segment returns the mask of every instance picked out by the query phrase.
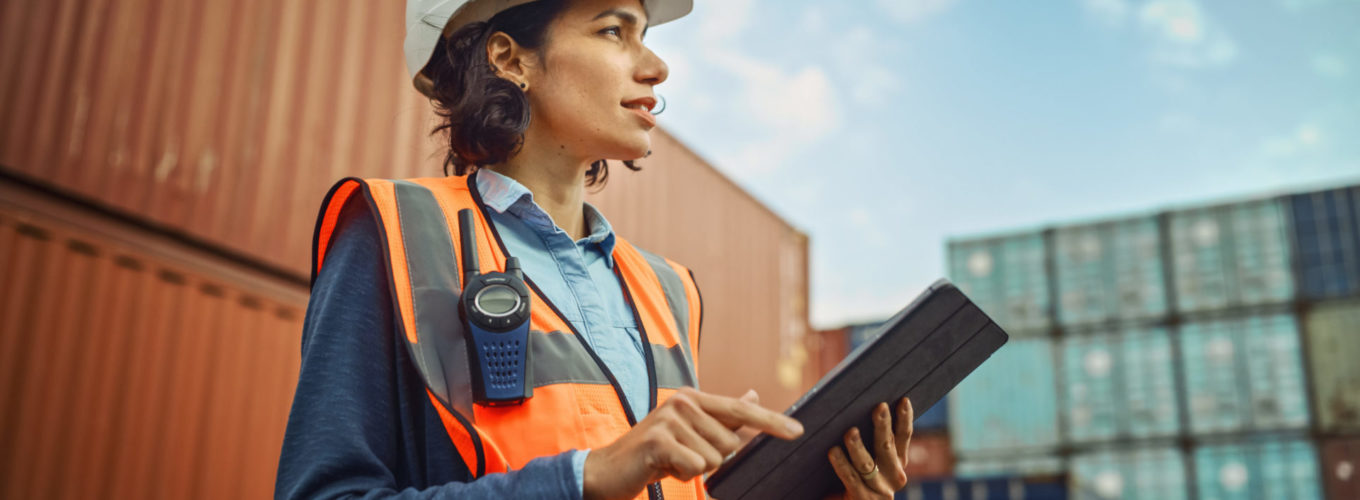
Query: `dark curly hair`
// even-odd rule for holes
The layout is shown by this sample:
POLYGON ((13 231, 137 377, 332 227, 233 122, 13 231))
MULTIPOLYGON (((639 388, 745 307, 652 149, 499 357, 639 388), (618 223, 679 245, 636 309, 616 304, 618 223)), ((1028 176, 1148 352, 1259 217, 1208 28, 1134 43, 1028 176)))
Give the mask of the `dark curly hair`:
MULTIPOLYGON (((531 119, 530 107, 526 95, 517 85, 496 75, 486 56, 485 48, 490 35, 503 31, 525 49, 540 50, 545 43, 549 24, 566 6, 566 0, 537 0, 501 11, 486 22, 469 23, 438 41, 432 59, 423 71, 432 80, 431 99, 442 121, 431 133, 447 132, 449 147, 443 167, 447 176, 451 165, 456 175, 465 175, 482 166, 502 163, 519 151, 523 143, 525 131, 531 119)), ((608 175, 608 163, 603 159, 593 162, 586 174, 588 186, 604 185, 608 175)), ((633 160, 622 162, 630 170, 640 170, 633 160)))

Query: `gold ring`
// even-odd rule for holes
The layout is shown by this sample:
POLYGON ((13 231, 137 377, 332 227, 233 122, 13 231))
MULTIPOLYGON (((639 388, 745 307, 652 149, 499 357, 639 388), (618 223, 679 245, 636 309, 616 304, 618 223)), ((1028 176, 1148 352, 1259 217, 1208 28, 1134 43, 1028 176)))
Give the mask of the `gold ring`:
POLYGON ((872 470, 868 472, 858 472, 862 479, 867 482, 875 476, 878 471, 878 467, 876 463, 872 470))

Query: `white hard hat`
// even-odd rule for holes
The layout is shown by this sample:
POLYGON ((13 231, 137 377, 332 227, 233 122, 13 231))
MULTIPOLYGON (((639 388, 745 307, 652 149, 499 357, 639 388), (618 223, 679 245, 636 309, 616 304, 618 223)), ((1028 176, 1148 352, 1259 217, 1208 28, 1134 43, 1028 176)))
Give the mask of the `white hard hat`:
MULTIPOLYGON (((469 23, 486 21, 503 10, 533 1, 529 0, 407 0, 406 18, 407 26, 404 48, 407 68, 417 88, 426 91, 422 86, 420 73, 428 63, 439 39, 447 27, 451 31, 469 23)), ((649 26, 655 26, 686 16, 692 9, 693 0, 642 0, 647 13, 649 26)))

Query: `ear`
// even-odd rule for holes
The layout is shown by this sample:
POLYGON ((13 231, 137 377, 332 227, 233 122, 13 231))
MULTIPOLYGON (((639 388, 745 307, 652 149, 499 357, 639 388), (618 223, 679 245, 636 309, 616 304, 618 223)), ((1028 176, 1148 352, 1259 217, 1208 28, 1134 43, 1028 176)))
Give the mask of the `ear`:
POLYGON ((497 75, 518 86, 529 83, 531 68, 529 59, 534 56, 533 52, 522 47, 508 35, 503 32, 498 31, 489 36, 486 46, 487 59, 493 70, 497 75))

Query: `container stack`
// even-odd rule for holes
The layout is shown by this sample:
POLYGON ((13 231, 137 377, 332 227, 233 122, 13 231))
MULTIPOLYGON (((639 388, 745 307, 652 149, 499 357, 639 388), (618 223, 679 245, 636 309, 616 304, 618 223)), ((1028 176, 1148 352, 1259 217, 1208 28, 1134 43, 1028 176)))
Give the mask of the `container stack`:
POLYGON ((959 478, 1066 474, 1073 498, 1231 499, 1236 498, 1360 498, 1360 429, 1360 185, 1006 234, 950 241, 947 248, 950 278, 1013 336, 1011 341, 949 395, 949 431, 959 478))

